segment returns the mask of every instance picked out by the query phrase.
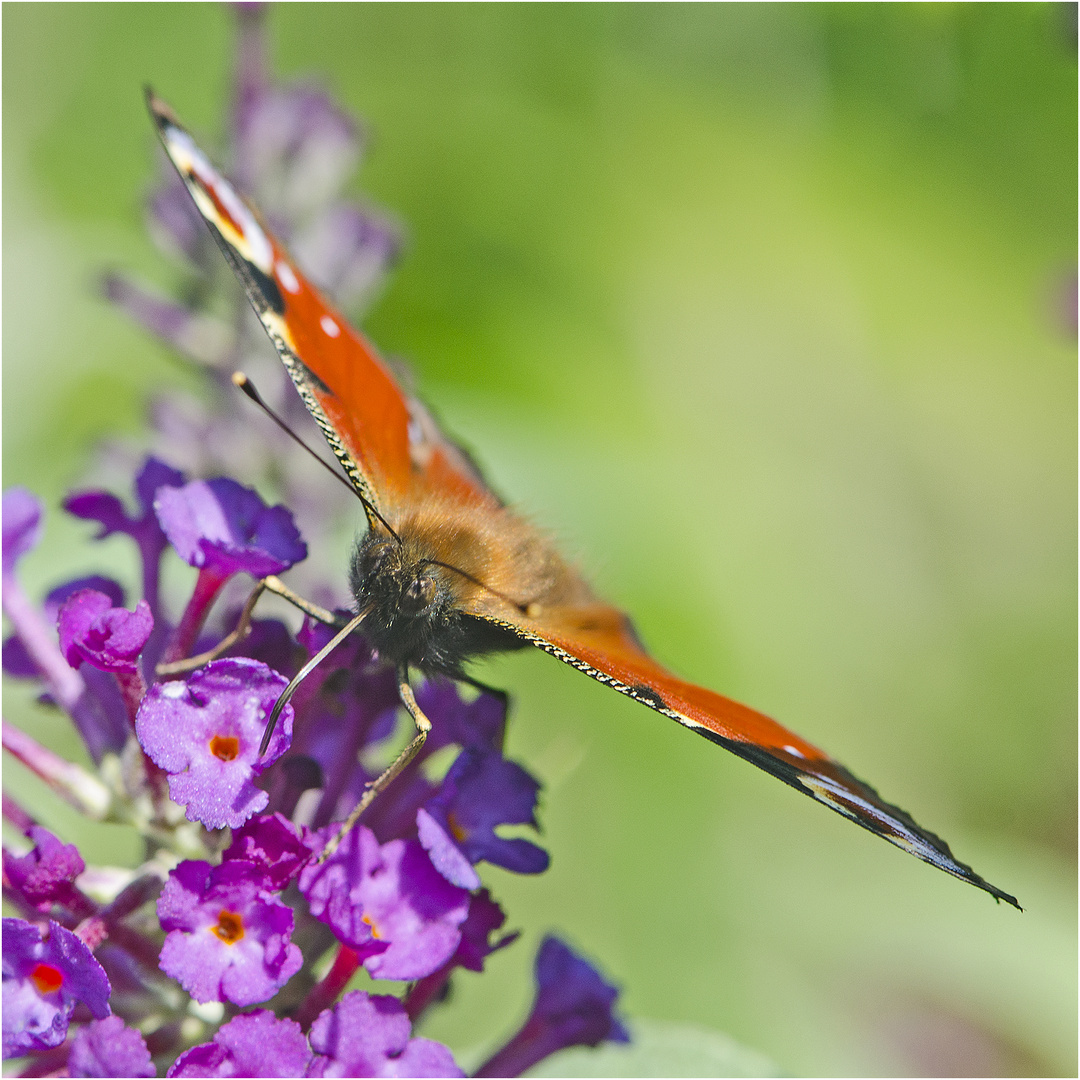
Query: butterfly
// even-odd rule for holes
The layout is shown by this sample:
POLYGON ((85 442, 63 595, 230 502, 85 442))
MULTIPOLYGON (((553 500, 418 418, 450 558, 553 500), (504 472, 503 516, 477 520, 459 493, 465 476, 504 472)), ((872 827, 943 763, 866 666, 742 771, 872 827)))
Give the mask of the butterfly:
POLYGON ((494 494, 467 453, 443 433, 423 404, 403 390, 370 343, 314 288, 252 208, 203 153, 166 104, 147 91, 148 106, 167 154, 240 282, 306 406, 326 438, 365 511, 369 526, 353 552, 348 578, 359 612, 339 637, 359 627, 380 656, 398 666, 403 700, 417 723, 416 747, 423 742, 426 720, 416 707, 407 679, 410 667, 427 676, 463 677, 466 662, 485 653, 534 646, 723 747, 887 841, 1018 908, 1018 902, 954 857, 947 844, 819 749, 756 710, 676 677, 648 654, 627 615, 601 600, 547 537, 494 494))

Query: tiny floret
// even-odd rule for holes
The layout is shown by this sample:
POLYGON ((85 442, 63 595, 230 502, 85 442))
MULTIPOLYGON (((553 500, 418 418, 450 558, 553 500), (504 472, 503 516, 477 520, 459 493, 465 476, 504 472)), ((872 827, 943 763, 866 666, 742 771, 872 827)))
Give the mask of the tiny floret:
POLYGON ((185 680, 156 684, 147 694, 136 716, 136 734, 149 757, 168 774, 170 796, 186 808, 188 820, 200 821, 209 828, 238 827, 267 806, 269 796, 252 781, 286 751, 292 738, 293 707, 285 706, 265 756, 259 757, 259 747, 268 715, 288 681, 259 661, 241 658, 214 661, 185 680))
POLYGON ((257 866, 237 859, 212 868, 207 862, 186 860, 171 872, 156 906, 161 925, 168 933, 160 955, 160 968, 179 982, 198 1002, 229 1001, 242 1007, 268 1000, 301 968, 302 958, 299 948, 290 941, 294 925, 293 911, 262 886, 262 875, 257 866))
POLYGON ((4 918, 3 923, 3 990, 2 995, 3 1055, 5 1059, 31 1051, 47 1049, 63 1043, 75 1004, 85 1003, 94 1017, 101 1019, 110 1014, 109 999, 111 988, 106 974, 87 946, 74 933, 51 921, 47 938, 43 938, 39 928, 18 918, 4 918))
POLYGON ((322 1012, 311 1027, 310 1043, 316 1054, 308 1075, 314 1077, 459 1077, 466 1075, 455 1063, 448 1048, 432 1040, 410 1037, 411 1025, 405 1010, 398 998, 384 995, 370 995, 361 991, 352 991, 334 1008, 322 1012))

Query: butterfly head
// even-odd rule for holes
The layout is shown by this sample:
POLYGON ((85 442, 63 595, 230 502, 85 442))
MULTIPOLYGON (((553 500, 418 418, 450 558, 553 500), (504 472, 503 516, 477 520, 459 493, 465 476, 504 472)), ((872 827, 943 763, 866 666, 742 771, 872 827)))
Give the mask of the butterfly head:
POLYGON ((353 560, 350 584, 358 606, 371 608, 366 631, 381 654, 396 662, 418 662, 428 642, 452 617, 457 598, 452 575, 444 568, 434 563, 420 546, 373 529, 358 544, 353 560))

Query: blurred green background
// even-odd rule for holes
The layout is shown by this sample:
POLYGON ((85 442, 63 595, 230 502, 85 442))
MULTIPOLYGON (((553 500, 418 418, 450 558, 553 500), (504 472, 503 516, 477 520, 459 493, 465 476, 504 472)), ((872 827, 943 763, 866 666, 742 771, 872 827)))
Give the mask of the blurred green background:
MULTIPOLYGON (((409 358, 422 392, 477 453, 497 487, 557 532, 608 597, 631 610, 654 653, 681 673, 768 711, 836 755, 1027 907, 1022 915, 897 851, 693 735, 539 654, 488 663, 483 674, 516 694, 509 750, 546 781, 542 819, 554 866, 538 880, 484 872, 526 940, 459 982, 452 1003, 424 1029, 468 1058, 514 1028, 527 1006, 532 949, 544 930, 559 930, 621 983, 628 1015, 723 1031, 795 1074, 1076 1075, 1076 5, 416 5, 275 5, 268 19, 277 74, 316 77, 374 131, 373 145, 356 187, 407 224, 408 252, 365 326, 385 351, 409 358)), ((7 5, 3 5, 4 484, 28 484, 53 506, 82 472, 98 436, 138 432, 146 392, 184 379, 175 361, 95 296, 95 274, 108 265, 168 285, 174 272, 147 239, 139 201, 156 173, 140 86, 149 81, 211 145, 222 135, 235 29, 228 9, 212 5, 7 5)), ((24 582, 38 594, 61 579, 131 560, 125 548, 85 544, 88 529, 53 512, 43 548, 25 561, 24 582)), ((61 742, 65 733, 18 689, 8 692, 8 715, 61 742)), ((92 856, 118 862, 131 847, 120 839, 91 841, 92 856)), ((59 808, 41 801, 42 820, 72 825, 59 808)))

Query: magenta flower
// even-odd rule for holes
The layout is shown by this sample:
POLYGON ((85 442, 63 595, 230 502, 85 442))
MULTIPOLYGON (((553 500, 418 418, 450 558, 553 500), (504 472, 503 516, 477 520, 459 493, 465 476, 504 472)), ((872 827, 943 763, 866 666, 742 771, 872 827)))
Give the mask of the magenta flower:
POLYGON ((485 860, 515 872, 533 874, 543 872, 549 866, 549 856, 543 849, 522 838, 505 839, 494 833, 497 826, 507 824, 536 824, 534 811, 540 784, 522 767, 503 758, 498 752, 479 746, 471 746, 462 751, 445 777, 439 791, 418 814, 417 821, 420 839, 438 869, 453 883, 475 889, 480 882, 471 866, 465 871, 465 865, 485 860))
POLYGON ((32 1050, 40 1050, 59 1045, 66 1037, 69 1021, 76 1004, 82 1002, 99 1019, 109 1015, 110 984, 106 974, 87 946, 74 934, 54 922, 49 922, 49 936, 44 940, 38 927, 18 918, 3 918, 2 1000, 3 1058, 15 1057, 32 1050))
POLYGON ((265 887, 273 891, 280 891, 295 878, 310 857, 311 851, 303 842, 304 828, 295 825, 278 812, 270 815, 252 818, 242 827, 233 831, 232 842, 223 854, 223 861, 242 860, 257 866, 264 875, 265 887))
POLYGON ((461 1077, 466 1075, 455 1063, 449 1050, 441 1044, 424 1038, 410 1038, 411 1025, 404 1008, 397 998, 354 991, 345 995, 335 1008, 322 1012, 313 1024, 310 1033, 310 1043, 316 1055, 307 1074, 312 1077, 461 1077))
POLYGON ((199 1077, 301 1077, 306 1075, 313 1055, 299 1024, 289 1019, 278 1020, 269 1010, 257 1010, 251 1013, 237 1016, 217 1030, 212 1042, 195 1046, 181 1054, 167 1073, 168 1077, 194 1078, 199 1077))
POLYGON ((184 561, 197 568, 207 567, 225 576, 244 571, 257 578, 279 573, 305 558, 307 551, 289 511, 282 506, 268 507, 257 493, 228 478, 222 477, 207 481, 197 480, 180 487, 163 487, 158 490, 154 503, 156 515, 170 543, 184 561))
POLYGON ((209 828, 237 827, 267 806, 269 795, 255 786, 253 780, 287 750, 291 739, 293 716, 291 705, 285 706, 266 754, 261 759, 258 753, 266 719, 287 682, 285 678, 254 659, 238 658, 213 661, 184 681, 170 681, 153 686, 144 699, 136 720, 136 734, 147 755, 168 774, 169 791, 173 800, 185 806, 188 819, 201 822, 209 828))
POLYGON ((179 982, 198 1002, 229 1001, 241 1006, 267 1001, 302 967, 300 949, 290 941, 294 925, 293 911, 262 886, 263 875, 257 866, 236 859, 212 868, 208 862, 186 860, 171 872, 157 904, 159 920, 167 935, 160 956, 160 968, 179 982))
POLYGON ((72 1077, 115 1077, 132 1078, 157 1076, 145 1041, 139 1031, 126 1025, 120 1017, 114 1015, 101 1020, 95 1020, 81 1028, 73 1038, 68 1057, 68 1074, 72 1077))
POLYGON ((33 850, 21 857, 14 856, 5 849, 2 854, 6 888, 10 886, 25 902, 46 914, 54 903, 70 905, 75 898, 73 882, 85 869, 85 864, 75 845, 65 845, 49 831, 39 826, 31 826, 26 833, 35 843, 33 850))
POLYGON ((520 1030, 508 1043, 477 1071, 477 1077, 518 1076, 548 1056, 560 1050, 579 1045, 594 1046, 603 1041, 628 1042, 630 1037, 613 1010, 619 991, 606 982, 594 967, 557 938, 549 935, 541 943, 535 966, 537 992, 531 1013, 520 1030))
POLYGON ((133 613, 115 605, 108 595, 88 588, 75 593, 64 602, 58 617, 58 629, 61 649, 70 665, 77 669, 83 661, 102 671, 134 675, 137 671, 137 660, 153 629, 154 620, 146 600, 139 601, 133 613))
MULTIPOLYGON (((380 846, 371 830, 361 825, 353 828, 332 856, 323 863, 309 863, 300 874, 299 885, 313 916, 328 924, 342 942, 356 950, 370 974, 376 978, 410 980, 424 977, 439 968, 453 955, 461 939, 460 927, 468 913, 469 893, 451 884, 440 875, 418 841, 396 839, 380 846)), ((321 848, 338 827, 332 825, 314 837, 321 848)))

